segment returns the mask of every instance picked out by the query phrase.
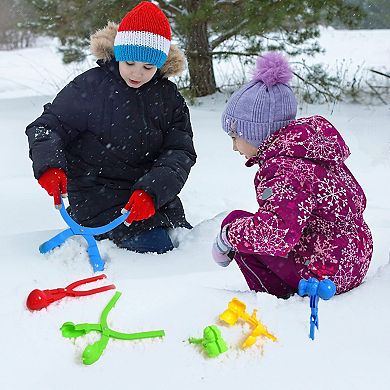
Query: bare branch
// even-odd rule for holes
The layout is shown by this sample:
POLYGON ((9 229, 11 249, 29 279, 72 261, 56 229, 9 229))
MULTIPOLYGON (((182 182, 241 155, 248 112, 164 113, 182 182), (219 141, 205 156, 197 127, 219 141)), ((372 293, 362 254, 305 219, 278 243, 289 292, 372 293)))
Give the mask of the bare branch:
POLYGON ((385 77, 390 78, 390 75, 388 74, 386 74, 376 70, 370 69, 371 72, 381 75, 385 77))
POLYGON ((369 87, 374 93, 382 102, 383 103, 386 105, 388 104, 382 97, 380 93, 376 90, 374 86, 372 86, 367 80, 366 83, 369 87))

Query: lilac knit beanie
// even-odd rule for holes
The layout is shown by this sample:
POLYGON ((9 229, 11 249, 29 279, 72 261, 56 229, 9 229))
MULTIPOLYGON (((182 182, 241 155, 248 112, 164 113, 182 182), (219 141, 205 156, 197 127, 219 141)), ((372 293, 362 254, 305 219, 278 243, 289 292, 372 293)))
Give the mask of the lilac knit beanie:
POLYGON ((242 87, 232 95, 222 116, 222 128, 230 135, 234 135, 244 139, 253 145, 257 147, 268 137, 281 128, 287 125, 296 118, 297 108, 297 102, 293 92, 287 83, 291 80, 293 74, 286 59, 280 53, 274 52, 270 52, 257 59, 252 81, 242 87))

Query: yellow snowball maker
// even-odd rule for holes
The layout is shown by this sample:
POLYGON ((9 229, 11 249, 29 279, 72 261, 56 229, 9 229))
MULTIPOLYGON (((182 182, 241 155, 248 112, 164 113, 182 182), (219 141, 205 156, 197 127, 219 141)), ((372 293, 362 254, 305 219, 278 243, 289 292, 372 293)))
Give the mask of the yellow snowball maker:
POLYGON ((250 316, 246 311, 246 305, 235 297, 228 303, 228 309, 226 310, 219 316, 220 320, 230 325, 230 326, 235 325, 239 318, 240 318, 249 324, 253 329, 251 333, 241 346, 242 348, 246 348, 252 346, 256 341, 259 336, 268 338, 273 341, 277 341, 276 337, 270 333, 268 331, 264 325, 257 319, 257 311, 255 308, 250 316))

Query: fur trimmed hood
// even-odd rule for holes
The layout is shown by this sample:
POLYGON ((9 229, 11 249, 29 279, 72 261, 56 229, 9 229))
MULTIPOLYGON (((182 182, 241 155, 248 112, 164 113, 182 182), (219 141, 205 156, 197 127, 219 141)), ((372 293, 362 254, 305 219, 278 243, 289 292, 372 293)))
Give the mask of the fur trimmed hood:
MULTIPOLYGON (((113 46, 117 31, 119 25, 113 22, 109 22, 107 26, 93 34, 90 39, 90 52, 98 59, 100 59, 106 62, 114 58, 113 46)), ((175 45, 171 45, 167 60, 160 70, 162 77, 166 78, 180 75, 183 71, 185 67, 185 58, 183 52, 175 45)))

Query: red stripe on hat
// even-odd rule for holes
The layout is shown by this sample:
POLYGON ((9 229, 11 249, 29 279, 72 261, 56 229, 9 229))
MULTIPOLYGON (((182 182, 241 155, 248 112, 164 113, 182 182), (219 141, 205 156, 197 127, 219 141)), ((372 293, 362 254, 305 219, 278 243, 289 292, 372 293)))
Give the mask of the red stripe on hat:
POLYGON ((171 41, 171 31, 168 19, 159 7, 149 2, 142 2, 125 15, 119 26, 118 31, 145 31, 159 35, 171 41))

